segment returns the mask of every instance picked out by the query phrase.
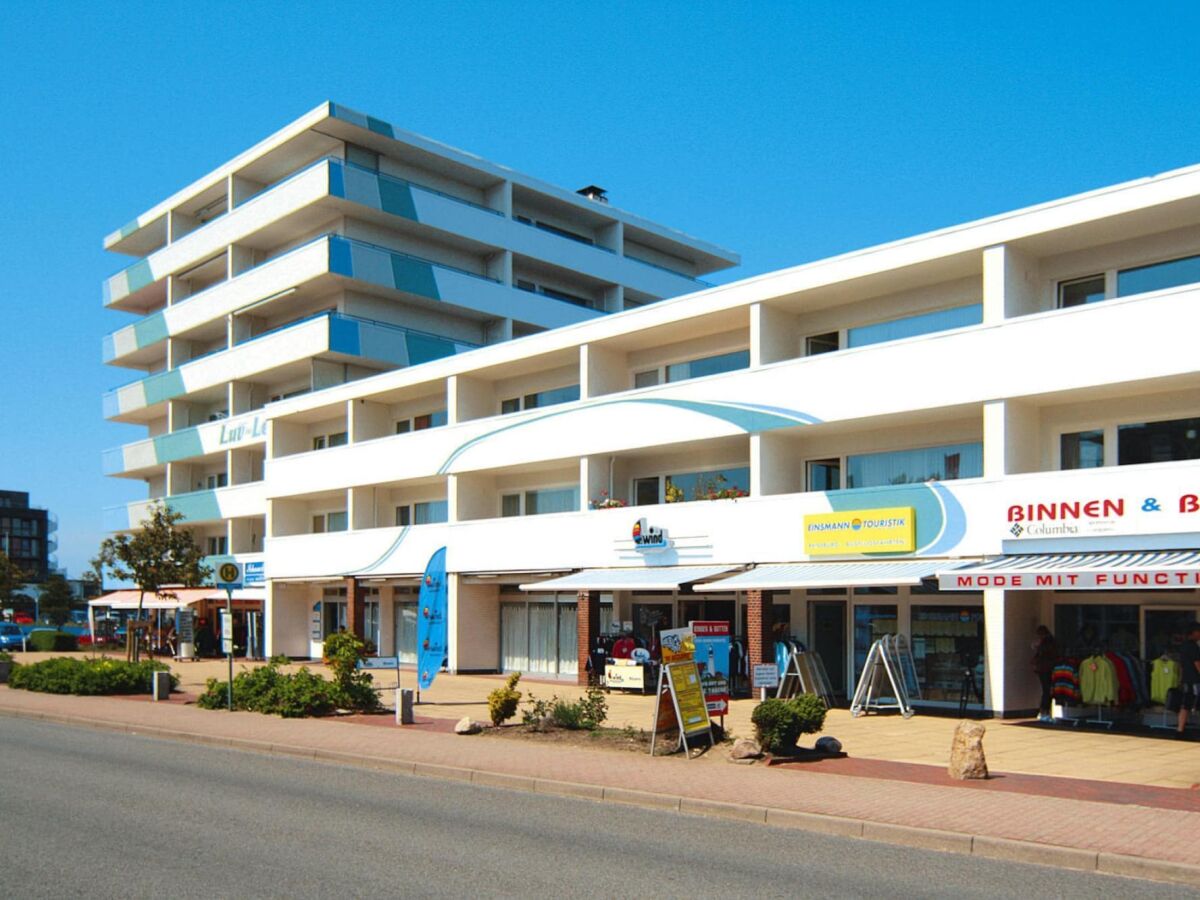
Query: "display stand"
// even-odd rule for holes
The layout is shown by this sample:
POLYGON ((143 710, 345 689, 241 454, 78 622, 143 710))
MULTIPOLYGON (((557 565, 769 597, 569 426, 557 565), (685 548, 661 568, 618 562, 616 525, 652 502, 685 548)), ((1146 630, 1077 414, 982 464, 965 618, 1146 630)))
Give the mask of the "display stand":
MULTIPOLYGON (((849 709, 854 717, 861 716, 871 709, 898 709, 905 719, 911 717, 913 713, 904 667, 904 655, 908 656, 908 664, 912 666, 912 658, 904 641, 897 642, 893 635, 885 635, 871 645, 849 709), (882 690, 886 686, 891 686, 891 695, 885 697, 882 690)), ((912 670, 915 680, 915 665, 912 670)))
POLYGON ((793 645, 789 652, 787 661, 776 694, 776 698, 787 699, 799 693, 813 693, 823 700, 827 708, 832 708, 834 701, 832 688, 820 655, 814 651, 801 650, 793 645))
POLYGON ((698 668, 693 660, 662 665, 659 674, 650 751, 653 757, 658 733, 677 726, 679 733, 679 745, 690 760, 691 756, 688 740, 706 736, 710 747, 714 745, 711 726, 701 685, 698 668), (669 705, 664 706, 664 698, 669 699, 669 705))

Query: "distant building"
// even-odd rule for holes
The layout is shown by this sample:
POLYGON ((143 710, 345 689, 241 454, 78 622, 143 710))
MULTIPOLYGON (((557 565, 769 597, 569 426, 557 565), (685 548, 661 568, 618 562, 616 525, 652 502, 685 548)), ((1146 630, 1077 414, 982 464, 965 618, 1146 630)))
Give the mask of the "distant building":
POLYGON ((41 582, 55 570, 56 562, 51 555, 57 548, 50 536, 57 528, 57 521, 46 509, 31 507, 27 492, 0 490, 0 548, 33 583, 41 582))

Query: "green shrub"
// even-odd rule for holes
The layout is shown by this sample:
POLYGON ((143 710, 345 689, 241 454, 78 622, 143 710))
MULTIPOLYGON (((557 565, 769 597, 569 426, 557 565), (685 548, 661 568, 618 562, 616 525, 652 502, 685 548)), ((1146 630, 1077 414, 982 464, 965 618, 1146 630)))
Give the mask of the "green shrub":
MULTIPOLYGON (((133 663, 106 657, 82 659, 59 657, 31 664, 14 666, 9 681, 10 687, 39 692, 82 695, 100 695, 150 693, 152 689, 152 672, 169 670, 165 664, 153 660, 133 663)), ((171 684, 173 689, 178 686, 179 678, 172 673, 171 684)))
POLYGON ((10 662, 13 658, 11 653, 7 651, 0 651, 0 662, 10 662))
POLYGON ((577 701, 571 701, 554 695, 548 700, 540 700, 529 694, 529 706, 523 714, 522 722, 527 725, 537 726, 548 717, 555 726, 570 730, 594 730, 600 727, 607 718, 607 704, 603 691, 598 688, 589 688, 585 696, 577 701))
POLYGON ((818 732, 823 725, 826 709, 824 702, 813 694, 801 694, 789 700, 769 699, 760 703, 751 714, 755 730, 756 738, 765 751, 778 754, 787 754, 793 751, 801 734, 818 732))
POLYGON ((31 632, 28 637, 28 642, 30 649, 40 652, 50 652, 73 651, 78 649, 78 640, 75 635, 59 631, 40 630, 31 632))
POLYGON ((369 673, 357 669, 358 663, 366 657, 367 645, 359 638, 347 631, 341 631, 326 638, 324 645, 324 660, 333 673, 335 690, 335 705, 342 708, 364 711, 372 711, 379 708, 378 696, 374 688, 374 683, 369 673))
POLYGON ((520 678, 520 673, 512 673, 506 681, 505 685, 490 692, 487 699, 490 718, 493 726, 498 726, 515 715, 522 695, 516 688, 520 678))
MULTIPOLYGON (((233 679, 233 706, 235 710, 246 710, 292 718, 328 715, 340 707, 366 711, 374 710, 378 705, 377 696, 369 684, 364 688, 360 679, 353 679, 348 689, 335 681, 330 681, 306 668, 291 674, 280 671, 277 662, 273 660, 267 665, 239 672, 233 679)), ((204 709, 226 709, 228 682, 209 678, 204 692, 196 703, 204 709)))

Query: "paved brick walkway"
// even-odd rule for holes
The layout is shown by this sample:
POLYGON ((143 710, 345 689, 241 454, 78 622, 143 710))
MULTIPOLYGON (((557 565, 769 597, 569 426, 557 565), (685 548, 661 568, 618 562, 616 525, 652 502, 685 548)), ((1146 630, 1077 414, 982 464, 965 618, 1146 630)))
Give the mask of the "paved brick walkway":
POLYGON ((313 755, 323 751, 346 754, 359 758, 455 766, 497 774, 576 783, 829 816, 1004 839, 1200 866, 1200 811, 1112 803, 1068 797, 976 789, 808 769, 730 765, 714 753, 708 759, 656 758, 634 753, 570 748, 486 737, 462 737, 429 728, 363 727, 332 720, 287 720, 255 714, 206 711, 178 702, 156 704, 142 699, 61 697, 16 691, 0 686, 0 712, 124 723, 127 728, 165 729, 218 743, 222 740, 257 741, 259 749, 313 755))

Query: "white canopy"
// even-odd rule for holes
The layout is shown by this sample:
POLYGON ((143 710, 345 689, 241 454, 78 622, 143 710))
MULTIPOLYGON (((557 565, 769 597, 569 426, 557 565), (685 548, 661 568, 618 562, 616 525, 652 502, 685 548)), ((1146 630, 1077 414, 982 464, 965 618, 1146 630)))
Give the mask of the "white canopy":
POLYGON ((696 592, 761 589, 766 590, 784 590, 795 588, 853 587, 915 585, 941 571, 946 571, 954 565, 942 560, 917 560, 907 559, 890 561, 816 562, 760 565, 719 581, 695 585, 696 592))
POLYGON ((741 567, 719 566, 663 566, 657 567, 585 569, 559 578, 519 585, 523 591, 631 590, 676 590, 682 585, 718 576, 736 570, 741 567))
POLYGON ((966 590, 990 587, 1027 589, 1082 590, 1184 589, 1200 587, 1200 550, 1182 550, 1138 551, 1101 553, 1074 553, 1009 555, 952 570, 939 569, 939 583, 944 590, 966 590))
MULTIPOLYGON (((142 608, 149 610, 185 608, 207 600, 225 601, 226 595, 224 591, 214 588, 166 588, 158 595, 148 592, 143 597, 142 608)), ((112 592, 87 602, 90 608, 99 607, 124 610, 137 609, 139 604, 139 591, 135 589, 126 589, 112 592)), ((262 600, 261 595, 235 592, 233 600, 262 600)))

